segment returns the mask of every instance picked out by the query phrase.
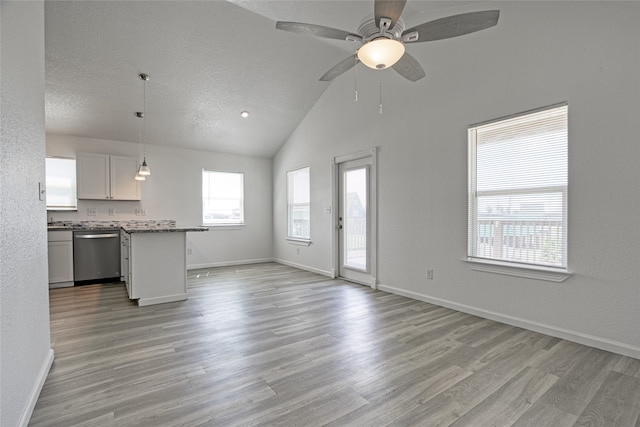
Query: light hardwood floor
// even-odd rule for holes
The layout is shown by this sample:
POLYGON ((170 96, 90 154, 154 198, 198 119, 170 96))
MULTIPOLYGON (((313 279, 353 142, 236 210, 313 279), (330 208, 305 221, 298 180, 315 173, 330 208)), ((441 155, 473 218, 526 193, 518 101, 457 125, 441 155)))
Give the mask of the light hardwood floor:
POLYGON ((299 426, 554 426, 640 426, 640 361, 369 288, 272 263, 262 264, 189 271, 189 300, 142 308, 129 301, 123 284, 96 285, 50 290, 52 343, 56 358, 32 416, 30 426, 225 426, 266 425, 299 426))

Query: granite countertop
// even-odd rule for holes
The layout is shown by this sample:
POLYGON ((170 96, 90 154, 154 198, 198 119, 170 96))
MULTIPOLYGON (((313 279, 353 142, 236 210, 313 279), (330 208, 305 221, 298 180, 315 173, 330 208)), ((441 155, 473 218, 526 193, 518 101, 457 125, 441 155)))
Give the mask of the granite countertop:
POLYGON ((176 225, 175 220, 126 220, 122 221, 56 221, 48 224, 47 231, 71 231, 121 229, 128 233, 143 233, 174 232, 193 232, 208 231, 208 227, 196 226, 188 226, 176 225))
POLYGON ((138 226, 124 225, 120 227, 124 231, 128 233, 147 233, 170 232, 193 232, 208 231, 208 227, 194 226, 182 226, 178 225, 170 226, 144 226, 140 225, 138 226))

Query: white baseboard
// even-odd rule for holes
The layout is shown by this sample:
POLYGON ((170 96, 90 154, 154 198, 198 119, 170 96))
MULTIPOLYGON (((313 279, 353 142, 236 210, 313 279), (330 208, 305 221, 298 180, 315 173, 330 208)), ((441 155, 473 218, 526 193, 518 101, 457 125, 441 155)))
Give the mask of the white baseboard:
POLYGON ((49 285, 49 289, 55 289, 68 287, 72 287, 74 286, 74 282, 72 281, 67 281, 69 282, 50 283, 49 285))
POLYGON ((18 424, 19 427, 27 427, 31 418, 34 409, 53 362, 54 360, 54 351, 50 348, 36 378, 36 382, 33 387, 18 424))
POLYGON ((210 263, 198 264, 193 264, 187 265, 187 270, 210 268, 222 267, 238 265, 253 264, 261 263, 274 262, 274 258, 263 258, 259 259, 244 260, 234 261, 230 261, 210 263))
POLYGON ((183 301, 188 299, 188 293, 180 293, 178 294, 174 294, 160 297, 142 298, 138 298, 138 306, 146 306, 174 302, 183 301))
POLYGON ((323 270, 308 266, 301 264, 295 263, 281 259, 274 259, 273 261, 278 263, 303 270, 311 272, 332 278, 336 278, 334 272, 329 270, 323 270))
POLYGON ((608 351, 630 357, 640 359, 640 348, 599 337, 549 325, 529 320, 506 315, 470 306, 401 289, 380 284, 378 286, 379 290, 404 296, 414 299, 466 313, 540 333, 608 351))

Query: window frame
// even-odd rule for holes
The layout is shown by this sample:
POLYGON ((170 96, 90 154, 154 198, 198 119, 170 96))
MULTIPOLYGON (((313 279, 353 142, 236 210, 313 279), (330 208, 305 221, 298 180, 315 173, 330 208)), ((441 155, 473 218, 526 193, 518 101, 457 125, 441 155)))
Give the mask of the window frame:
POLYGON ((568 241, 568 174, 568 103, 564 102, 472 125, 468 127, 468 230, 467 257, 464 261, 469 262, 473 270, 523 277, 560 282, 564 281, 572 274, 568 267, 567 251, 568 241), (506 190, 492 190, 478 191, 477 186, 478 169, 477 160, 477 131, 483 127, 550 111, 564 108, 567 122, 567 160, 565 180, 564 185, 555 185, 530 188, 525 186, 506 190), (535 194, 561 194, 562 228, 560 235, 562 244, 560 265, 552 265, 539 262, 522 262, 522 260, 507 259, 487 256, 483 254, 479 256, 477 250, 479 228, 478 205, 479 195, 489 196, 535 194))
MULTIPOLYGON (((202 214, 201 218, 203 226, 210 227, 240 227, 245 225, 245 197, 244 192, 245 176, 244 172, 234 172, 203 168, 201 176, 201 192, 202 214), (213 199, 228 200, 238 200, 240 211, 238 220, 231 220, 224 218, 217 220, 208 220, 204 217, 209 213, 204 211, 206 206, 204 190, 205 192, 205 178, 206 174, 215 174, 238 175, 241 181, 240 185, 241 191, 240 197, 238 198, 213 197, 213 199)), ((211 196, 211 188, 208 196, 211 196)))
POLYGON ((287 171, 286 176, 287 206, 287 240, 294 242, 298 242, 307 243, 311 241, 311 193, 310 170, 310 166, 305 166, 287 171), (304 171, 302 170, 307 170, 308 184, 308 200, 306 203, 298 204, 292 202, 292 196, 294 192, 293 183, 293 178, 295 174, 304 171), (292 234, 292 228, 293 210, 296 206, 301 207, 307 207, 308 217, 308 236, 297 236, 292 234))
POLYGON ((72 157, 50 156, 45 156, 45 203, 47 211, 78 211, 77 185, 77 159, 72 157), (49 195, 53 193, 48 172, 47 163, 49 163, 49 159, 70 161, 73 162, 71 170, 73 174, 73 187, 70 191, 76 204, 73 205, 49 205, 49 195))

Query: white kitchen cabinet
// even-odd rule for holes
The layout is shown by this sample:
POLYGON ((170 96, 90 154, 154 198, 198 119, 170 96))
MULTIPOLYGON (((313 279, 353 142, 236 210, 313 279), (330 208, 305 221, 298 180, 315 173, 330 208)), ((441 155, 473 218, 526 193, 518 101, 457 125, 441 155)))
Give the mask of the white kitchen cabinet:
POLYGON ((77 175, 77 199, 118 200, 141 200, 140 183, 134 179, 137 172, 138 159, 129 157, 112 155, 88 153, 77 153, 76 159, 77 175))
POLYGON ((74 286, 73 267, 73 238, 72 231, 50 231, 48 234, 48 260, 49 282, 49 287, 54 288, 74 286))
POLYGON ((130 299, 138 300, 138 306, 142 306, 186 300, 187 298, 186 263, 186 233, 182 232, 134 233, 129 233, 127 290, 130 299))
POLYGON ((121 280, 125 282, 128 294, 131 295, 130 258, 130 235, 122 230, 120 231, 121 236, 120 238, 121 244, 121 280))
POLYGON ((110 183, 111 199, 118 200, 141 200, 140 182, 134 179, 138 169, 138 160, 135 158, 120 156, 112 156, 110 158, 110 183))

